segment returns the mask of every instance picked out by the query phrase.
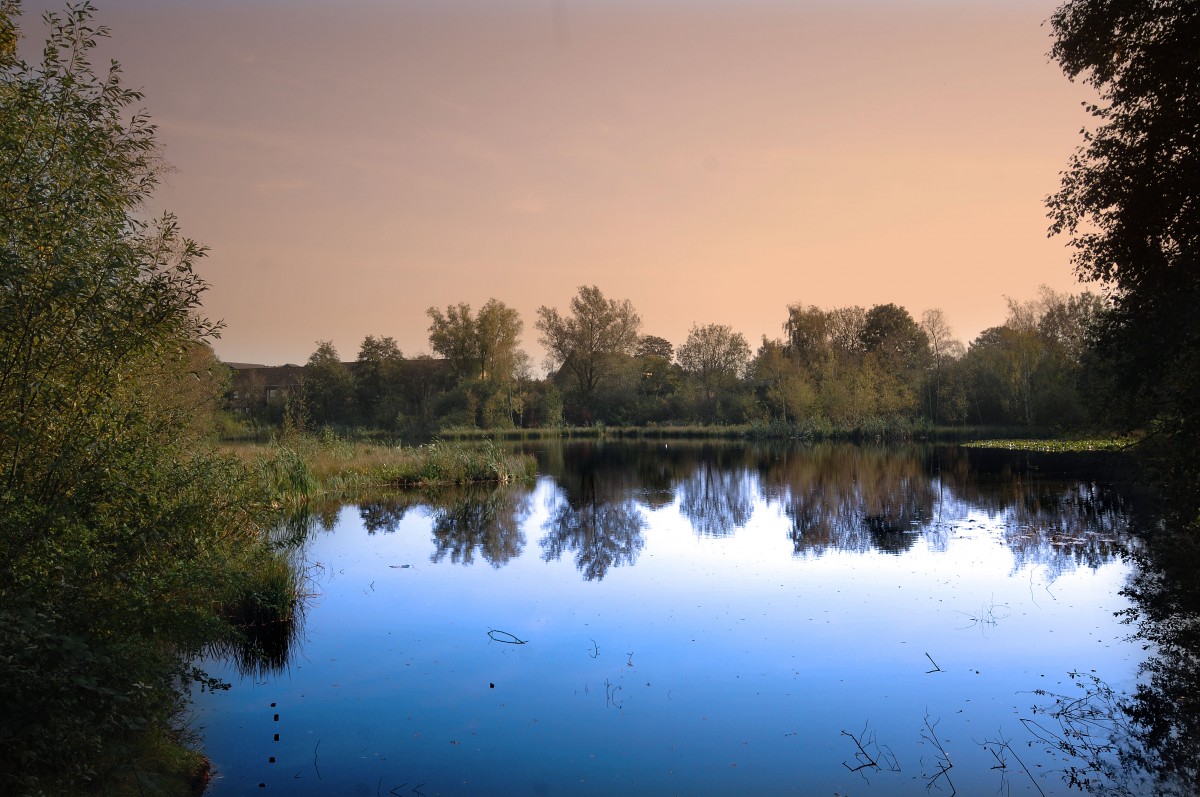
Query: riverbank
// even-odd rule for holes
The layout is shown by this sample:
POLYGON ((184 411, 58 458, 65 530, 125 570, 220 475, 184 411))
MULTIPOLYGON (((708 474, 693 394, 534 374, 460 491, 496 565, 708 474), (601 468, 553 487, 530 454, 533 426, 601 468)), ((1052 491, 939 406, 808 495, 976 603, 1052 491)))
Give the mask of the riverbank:
POLYGON ((457 442, 436 442, 419 446, 408 446, 348 441, 331 434, 318 437, 294 435, 273 443, 259 444, 226 444, 223 448, 241 459, 264 486, 270 501, 281 504, 300 503, 319 498, 350 498, 381 490, 452 486, 483 483, 502 484, 534 478, 537 461, 531 456, 500 450, 490 439, 475 443, 457 442))

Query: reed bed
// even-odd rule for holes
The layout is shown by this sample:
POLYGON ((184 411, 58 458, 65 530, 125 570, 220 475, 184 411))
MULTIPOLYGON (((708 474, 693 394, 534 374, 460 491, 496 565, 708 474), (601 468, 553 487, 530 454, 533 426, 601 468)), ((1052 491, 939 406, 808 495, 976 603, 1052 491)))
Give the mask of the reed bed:
POLYGON ((501 450, 490 439, 473 444, 461 442, 437 442, 415 447, 393 446, 348 441, 329 434, 319 437, 296 436, 269 444, 235 445, 227 447, 244 460, 261 485, 269 501, 276 504, 306 502, 320 497, 347 496, 382 490, 485 483, 502 484, 533 478, 537 461, 531 456, 501 450))

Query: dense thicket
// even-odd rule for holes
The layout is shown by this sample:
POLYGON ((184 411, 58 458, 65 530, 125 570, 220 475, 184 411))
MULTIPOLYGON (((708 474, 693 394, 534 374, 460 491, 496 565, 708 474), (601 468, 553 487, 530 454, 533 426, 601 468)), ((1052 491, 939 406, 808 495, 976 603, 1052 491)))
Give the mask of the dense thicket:
POLYGON ((268 558, 249 516, 239 469, 199 446, 200 422, 220 391, 217 364, 203 341, 214 329, 198 312, 205 285, 193 269, 204 250, 181 235, 171 215, 147 221, 146 206, 160 169, 153 127, 137 107, 142 97, 122 86, 117 65, 97 74, 88 61, 102 28, 93 28, 87 3, 47 20, 50 31, 40 64, 30 66, 16 56, 17 7, 0 3, 0 794, 56 794, 127 790, 161 775, 162 758, 146 752, 171 749, 168 730, 184 683, 191 677, 190 656, 212 642, 236 637, 221 609, 234 601, 254 562, 268 558))

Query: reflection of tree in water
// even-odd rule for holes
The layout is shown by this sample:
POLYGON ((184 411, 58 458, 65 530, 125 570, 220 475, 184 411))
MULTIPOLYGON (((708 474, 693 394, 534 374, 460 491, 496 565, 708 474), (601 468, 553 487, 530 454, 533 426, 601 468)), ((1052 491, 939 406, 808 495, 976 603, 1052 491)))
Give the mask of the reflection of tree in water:
POLYGON ((408 498, 396 498, 360 504, 359 509, 360 517, 367 532, 372 535, 378 532, 393 533, 398 529, 400 523, 415 501, 408 498))
POLYGON ((1200 579, 1200 521, 1187 524, 1172 522, 1170 531, 1161 529, 1149 532, 1145 544, 1134 557, 1137 568, 1124 593, 1135 601, 1135 608, 1128 613, 1128 620, 1138 628, 1135 637, 1152 646, 1154 653, 1142 667, 1142 677, 1125 707, 1141 739, 1133 762, 1153 777, 1157 794, 1184 795, 1200 794, 1200 579))
POLYGON ((715 464, 710 460, 697 465, 694 471, 679 484, 680 511, 690 521, 695 532, 700 536, 717 537, 727 536, 747 523, 753 513, 753 482, 747 471, 741 468, 727 469, 715 464))
POLYGON ((1050 580, 1081 566, 1094 569, 1113 560, 1138 542, 1129 534, 1131 525, 1140 521, 1140 513, 1153 503, 1149 496, 1128 482, 1128 463, 1119 458, 1096 455, 1078 456, 1063 454, 1018 454, 997 451, 961 450, 948 458, 941 471, 943 482, 951 488, 956 500, 1000 520, 1004 541, 1014 557, 1014 572, 1032 566, 1045 566, 1050 580))
POLYGON ((1194 574, 1200 569, 1200 526, 1185 532, 1156 528, 1144 535, 1143 545, 1133 558, 1136 568, 1124 593, 1136 602, 1126 613, 1127 621, 1137 626, 1135 637, 1153 652, 1141 666, 1141 675, 1131 694, 1118 692, 1093 673, 1070 672, 1070 688, 1065 695, 1034 689, 1039 699, 1031 716, 1021 719, 1033 743, 1040 743, 1047 753, 1060 759, 1064 783, 1096 795, 1164 795, 1184 797, 1200 794, 1200 587, 1194 574))
POLYGON ((334 502, 312 502, 302 505, 291 507, 281 515, 276 523, 268 532, 268 536, 272 543, 280 548, 301 548, 316 531, 332 531, 336 526, 342 504, 334 502))
POLYGON ((448 557, 452 563, 467 565, 472 564, 476 553, 494 567, 498 568, 522 552, 526 543, 522 527, 530 511, 530 495, 528 490, 520 486, 508 486, 497 489, 471 489, 463 492, 441 493, 432 504, 433 538, 436 548, 431 557, 431 562, 442 562, 448 557))
POLYGON ((564 487, 544 527, 548 532, 540 542, 544 561, 558 560, 567 551, 573 552, 576 566, 588 581, 603 579, 610 567, 634 564, 644 545, 642 531, 646 523, 627 488, 620 484, 606 484, 598 479, 595 470, 576 473, 574 480, 562 479, 559 484, 571 483, 570 490, 564 487))
POLYGON ((768 500, 780 503, 793 524, 789 532, 796 554, 820 555, 829 549, 864 552, 873 549, 898 554, 910 549, 932 516, 937 495, 924 458, 915 450, 838 445, 821 445, 793 451, 762 464, 763 493, 768 500))
POLYGON ((1032 485, 1025 501, 1011 505, 1005 515, 1004 540, 1014 557, 1014 572, 1028 565, 1046 565, 1052 579, 1079 566, 1095 569, 1119 556, 1129 523, 1129 518, 1120 496, 1093 483, 1078 483, 1071 485, 1062 485, 1055 489, 1032 485))

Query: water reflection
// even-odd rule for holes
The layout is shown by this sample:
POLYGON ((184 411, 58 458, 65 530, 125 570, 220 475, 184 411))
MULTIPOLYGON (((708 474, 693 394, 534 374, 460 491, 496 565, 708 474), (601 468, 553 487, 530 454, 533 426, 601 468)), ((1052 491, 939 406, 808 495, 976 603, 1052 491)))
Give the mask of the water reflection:
POLYGON ((494 567, 499 567, 521 554, 525 546, 524 523, 530 511, 530 498, 528 489, 517 486, 500 489, 477 488, 439 495, 433 511, 433 538, 436 548, 429 560, 436 563, 448 559, 455 564, 470 565, 477 554, 494 567))
POLYGON ((733 534, 735 530, 745 525, 753 514, 755 485, 750 473, 743 469, 723 469, 717 462, 708 461, 698 465, 690 476, 684 478, 679 485, 680 513, 690 521, 695 532, 702 537, 722 537, 733 534))
POLYGON ((646 525, 637 500, 660 495, 653 485, 662 483, 664 468, 636 468, 621 448, 601 445, 584 445, 570 449, 561 460, 561 470, 552 476, 560 489, 552 502, 548 519, 543 527, 547 533, 540 541, 543 561, 555 561, 569 552, 586 581, 602 580, 610 568, 634 564, 645 543, 642 532, 646 525), (652 478, 650 490, 643 492, 639 474, 652 478))
MULTIPOLYGON (((994 451, 973 451, 945 461, 942 476, 958 502, 982 509, 1002 521, 1004 542, 1014 556, 1014 571, 1030 566, 1045 566, 1051 580, 1080 566, 1094 569, 1138 544, 1137 537, 1129 533, 1139 520, 1129 500, 1129 485, 1118 486, 1112 479, 1125 475, 1129 463, 1113 455, 1051 455, 1031 453, 1017 455, 994 451)), ((1152 500, 1140 490, 1143 514, 1152 500)))
POLYGON ((359 515, 368 534, 385 533, 394 533, 399 527, 400 523, 413 505, 416 499, 412 497, 373 501, 359 505, 359 515))
MULTIPOLYGON (((1133 533, 1159 521, 1142 511, 1143 498, 1102 464, 934 447, 663 445, 567 445, 539 451, 541 476, 535 486, 398 495, 343 510, 337 534, 314 534, 330 514, 320 509, 288 522, 278 541, 306 539, 310 558, 329 565, 305 633, 305 650, 286 679, 266 678, 267 645, 230 667, 254 679, 254 707, 279 702, 288 725, 229 773, 229 789, 268 783, 293 794, 364 793, 431 781, 428 794, 485 790, 503 796, 547 789, 568 794, 585 776, 597 794, 859 793, 861 781, 842 764, 859 750, 894 749, 904 773, 871 772, 877 793, 925 795, 927 782, 944 789, 931 740, 943 742, 960 795, 991 792, 1066 794, 1073 783, 1099 793, 1196 793, 1199 611, 1193 583, 1200 563, 1162 545, 1138 544, 1133 533), (1148 654, 1129 641, 1113 614, 1127 605, 1116 594, 1129 570, 1122 557, 1137 566, 1127 594, 1137 603, 1129 615, 1148 654), (1049 601, 1033 588, 1034 567, 1061 579, 1049 601), (499 627, 530 643, 498 646, 484 631, 499 627), (323 782, 311 765, 319 739, 323 782), (608 764, 629 761, 618 778, 608 764), (362 705, 388 706, 368 717, 362 705)), ((231 719, 225 762, 254 741, 231 719)))
POLYGON ((930 446, 893 447, 828 444, 801 447, 753 446, 728 444, 614 445, 588 443, 554 447, 542 453, 542 468, 558 486, 542 546, 545 560, 558 559, 566 551, 574 552, 577 565, 588 581, 603 578, 610 567, 633 563, 643 546, 641 510, 657 510, 674 503, 699 537, 728 537, 747 524, 758 505, 779 507, 790 522, 787 532, 794 555, 820 557, 828 551, 906 553, 920 540, 928 549, 945 551, 952 538, 952 525, 980 512, 1003 528, 1004 542, 1013 554, 1013 571, 1043 565, 1050 580, 1081 566, 1094 568, 1113 559, 1130 543, 1123 534, 1131 519, 1126 497, 1110 482, 1096 480, 1118 464, 1085 458, 994 452, 930 446))
POLYGON ((769 462, 761 470, 764 497, 781 505, 792 524, 789 531, 795 555, 820 555, 829 549, 862 552, 873 549, 897 555, 910 549, 932 517, 937 492, 923 457, 917 451, 891 448, 823 445, 796 450, 769 462))
POLYGON ((1137 567, 1124 594, 1136 601, 1125 617, 1136 629, 1135 638, 1155 651, 1140 668, 1142 677, 1131 696, 1121 704, 1135 733, 1137 743, 1128 746, 1122 764, 1145 773, 1159 795, 1200 795, 1200 578, 1200 522, 1172 521, 1167 527, 1146 535, 1146 543, 1134 556, 1137 567))

